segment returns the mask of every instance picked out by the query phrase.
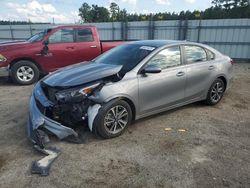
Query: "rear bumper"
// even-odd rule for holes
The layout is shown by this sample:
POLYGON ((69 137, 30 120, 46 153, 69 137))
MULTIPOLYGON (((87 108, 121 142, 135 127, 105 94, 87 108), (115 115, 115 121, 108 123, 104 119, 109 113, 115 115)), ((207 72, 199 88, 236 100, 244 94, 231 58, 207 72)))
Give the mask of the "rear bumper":
POLYGON ((38 91, 40 95, 39 99, 36 95, 36 92, 34 91, 31 97, 29 107, 29 118, 27 127, 28 131, 28 137, 33 143, 38 145, 42 147, 44 147, 44 135, 39 134, 42 132, 45 134, 47 134, 43 131, 47 131, 54 134, 55 135, 60 139, 66 138, 67 137, 71 135, 77 137, 78 135, 74 130, 61 124, 61 123, 55 121, 45 116, 39 109, 36 103, 36 100, 38 100, 40 104, 46 107, 46 102, 43 93, 39 92, 39 86, 40 88, 39 82, 34 89, 34 90, 38 91))
POLYGON ((9 67, 0 67, 0 77, 7 76, 9 76, 9 67))

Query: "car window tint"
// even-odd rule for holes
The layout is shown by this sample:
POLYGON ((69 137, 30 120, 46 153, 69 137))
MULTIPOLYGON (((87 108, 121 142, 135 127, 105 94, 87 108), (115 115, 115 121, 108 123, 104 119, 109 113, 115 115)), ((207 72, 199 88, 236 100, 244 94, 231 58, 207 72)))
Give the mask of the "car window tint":
POLYGON ((205 61, 207 60, 207 56, 205 50, 203 48, 196 46, 185 46, 186 58, 187 63, 192 63, 205 61))
POLYGON ((213 60, 215 58, 214 55, 215 57, 214 52, 213 54, 210 50, 206 50, 207 54, 207 59, 209 60, 213 60))
POLYGON ((143 46, 136 44, 131 44, 127 43, 129 44, 124 44, 114 48, 103 54, 97 57, 94 61, 96 63, 101 63, 115 65, 122 65, 122 70, 120 71, 123 75, 124 74, 131 70, 141 62, 142 60, 156 49, 156 47, 152 46, 143 46))
POLYGON ((161 69, 165 69, 167 68, 176 66, 181 64, 181 58, 180 47, 178 46, 174 46, 176 47, 170 47, 165 49, 161 51, 156 55, 149 61, 148 65, 155 65, 161 68, 161 69))
POLYGON ((74 42, 74 33, 72 28, 64 28, 66 29, 61 29, 52 34, 49 38, 49 43, 67 43, 74 42))
POLYGON ((93 41, 93 36, 92 32, 90 28, 85 28, 83 29, 76 29, 76 41, 79 42, 88 42, 93 41))

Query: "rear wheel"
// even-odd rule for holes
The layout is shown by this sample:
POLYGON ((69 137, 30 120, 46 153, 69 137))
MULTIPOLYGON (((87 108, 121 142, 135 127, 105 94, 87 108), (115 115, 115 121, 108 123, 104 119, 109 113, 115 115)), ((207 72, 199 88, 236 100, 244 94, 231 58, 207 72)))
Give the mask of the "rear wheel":
POLYGON ((132 112, 130 107, 128 103, 122 100, 118 100, 120 101, 111 101, 102 107, 96 117, 94 121, 93 125, 98 134, 99 135, 104 138, 113 138, 118 136, 122 134, 131 122, 132 118, 132 112))
POLYGON ((225 90, 225 85, 223 81, 219 78, 217 78, 213 83, 210 88, 207 95, 206 103, 209 105, 214 105, 218 103, 222 98, 224 94, 225 90))
POLYGON ((11 68, 11 75, 14 82, 21 85, 27 85, 32 84, 38 80, 39 78, 40 73, 38 68, 33 62, 25 60, 23 60, 16 62, 11 68))

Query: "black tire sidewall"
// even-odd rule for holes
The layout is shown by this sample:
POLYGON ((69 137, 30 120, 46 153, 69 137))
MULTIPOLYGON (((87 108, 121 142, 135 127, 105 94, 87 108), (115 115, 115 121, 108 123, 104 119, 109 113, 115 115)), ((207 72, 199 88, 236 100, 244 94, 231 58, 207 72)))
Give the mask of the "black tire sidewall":
POLYGON ((102 137, 107 139, 109 138, 113 138, 119 136, 124 133, 124 132, 131 123, 132 119, 132 111, 130 106, 126 101, 122 100, 115 100, 111 101, 101 107, 93 123, 93 128, 97 134, 98 135, 102 137), (110 134, 112 133, 107 132, 104 126, 104 118, 106 114, 112 107, 117 106, 115 105, 120 105, 126 108, 128 112, 128 122, 127 124, 121 132, 114 134, 110 134))
POLYGON ((219 103, 223 96, 226 88, 225 89, 225 85, 223 81, 219 78, 217 78, 212 84, 209 89, 207 96, 206 103, 209 105, 215 105, 219 103), (216 102, 215 103, 212 99, 211 101, 211 93, 213 88, 216 83, 217 83, 220 82, 223 86, 224 90, 222 94, 220 99, 216 102))
POLYGON ((33 62, 26 60, 21 60, 17 62, 11 67, 11 75, 12 79, 16 84, 25 85, 29 85, 34 83, 39 80, 40 72, 38 68, 33 62), (34 73, 34 77, 30 81, 26 82, 20 80, 17 76, 17 72, 18 68, 22 67, 20 66, 27 66, 33 69, 34 73))

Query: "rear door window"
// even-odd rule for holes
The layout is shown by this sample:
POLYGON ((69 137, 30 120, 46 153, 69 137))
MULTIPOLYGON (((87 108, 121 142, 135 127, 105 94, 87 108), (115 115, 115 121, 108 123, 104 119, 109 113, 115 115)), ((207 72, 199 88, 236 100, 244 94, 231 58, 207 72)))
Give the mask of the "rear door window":
POLYGON ((207 61, 207 56, 206 51, 202 48, 198 46, 191 45, 189 46, 184 46, 186 55, 186 62, 189 64, 199 62, 207 61))
POLYGON ((49 43, 70 43, 74 42, 74 32, 73 28, 63 28, 65 29, 60 29, 54 33, 49 37, 49 43))
POLYGON ((76 31, 76 42, 90 42, 94 40, 93 37, 92 30, 89 28, 83 28, 85 29, 81 28, 77 28, 76 31))

